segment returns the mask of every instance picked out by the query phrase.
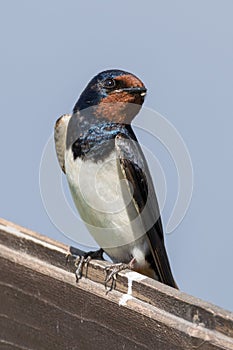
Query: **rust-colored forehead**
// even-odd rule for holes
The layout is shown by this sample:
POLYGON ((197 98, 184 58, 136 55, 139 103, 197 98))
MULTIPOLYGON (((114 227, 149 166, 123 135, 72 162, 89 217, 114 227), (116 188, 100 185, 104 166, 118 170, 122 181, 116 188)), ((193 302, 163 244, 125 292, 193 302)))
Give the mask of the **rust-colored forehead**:
POLYGON ((121 81, 127 87, 144 87, 144 85, 142 81, 136 77, 130 74, 124 74, 126 75, 122 75, 115 77, 116 82, 117 81, 121 81))

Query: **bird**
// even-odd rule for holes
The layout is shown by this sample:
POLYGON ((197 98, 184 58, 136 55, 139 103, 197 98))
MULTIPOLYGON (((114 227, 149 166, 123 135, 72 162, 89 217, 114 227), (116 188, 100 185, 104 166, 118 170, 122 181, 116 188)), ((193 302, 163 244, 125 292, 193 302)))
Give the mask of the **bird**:
MULTIPOLYGON (((101 248, 95 252, 87 252, 80 262, 97 257, 103 258, 103 253, 107 254, 114 264, 107 268, 106 282, 116 279, 116 274, 123 269, 128 268, 145 275, 171 287, 178 288, 172 273, 165 245, 163 228, 160 210, 148 164, 134 132, 131 123, 142 107, 147 91, 143 82, 134 74, 118 69, 112 69, 103 71, 94 76, 81 94, 74 107, 71 115, 65 114, 56 121, 54 132, 55 145, 57 156, 61 169, 66 175, 68 183, 75 205, 92 236, 101 248)), ((81 264, 76 272, 77 281, 81 276, 81 264)))

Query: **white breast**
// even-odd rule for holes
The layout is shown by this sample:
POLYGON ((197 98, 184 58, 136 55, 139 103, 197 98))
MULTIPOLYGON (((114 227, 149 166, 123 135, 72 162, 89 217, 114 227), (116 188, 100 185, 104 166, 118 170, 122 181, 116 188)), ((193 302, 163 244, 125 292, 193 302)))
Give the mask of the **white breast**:
POLYGON ((71 149, 66 152, 65 159, 66 173, 71 192, 76 206, 81 216, 93 237, 96 241, 114 261, 124 261, 129 262, 136 246, 145 254, 148 248, 145 238, 145 233, 140 218, 132 202, 128 184, 125 180, 120 180, 117 157, 114 150, 104 162, 100 161, 96 163, 90 160, 83 161, 79 157, 74 161, 71 149))

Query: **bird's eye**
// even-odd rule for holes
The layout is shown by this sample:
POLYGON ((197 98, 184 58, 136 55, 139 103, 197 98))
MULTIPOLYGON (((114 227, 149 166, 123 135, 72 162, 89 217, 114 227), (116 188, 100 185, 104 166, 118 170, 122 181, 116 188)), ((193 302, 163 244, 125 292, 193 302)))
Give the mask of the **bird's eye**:
POLYGON ((115 87, 116 85, 116 83, 114 79, 109 78, 107 79, 103 82, 103 86, 106 88, 110 89, 115 87))

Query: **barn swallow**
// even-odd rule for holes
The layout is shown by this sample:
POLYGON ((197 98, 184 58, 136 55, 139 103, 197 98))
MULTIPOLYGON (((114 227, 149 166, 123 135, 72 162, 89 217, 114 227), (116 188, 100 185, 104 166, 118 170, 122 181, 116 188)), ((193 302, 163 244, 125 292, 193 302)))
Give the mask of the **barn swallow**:
POLYGON ((132 121, 141 108, 147 91, 142 81, 134 75, 125 71, 117 70, 108 70, 100 73, 93 78, 82 93, 74 107, 72 115, 64 115, 57 120, 54 133, 56 150, 60 166, 66 175, 72 196, 76 206, 89 231, 101 248, 98 252, 101 256, 104 251, 114 263, 111 276, 122 268, 129 267, 138 272, 155 279, 174 288, 178 288, 172 274, 165 246, 161 217, 154 187, 146 160, 131 126, 132 121))

